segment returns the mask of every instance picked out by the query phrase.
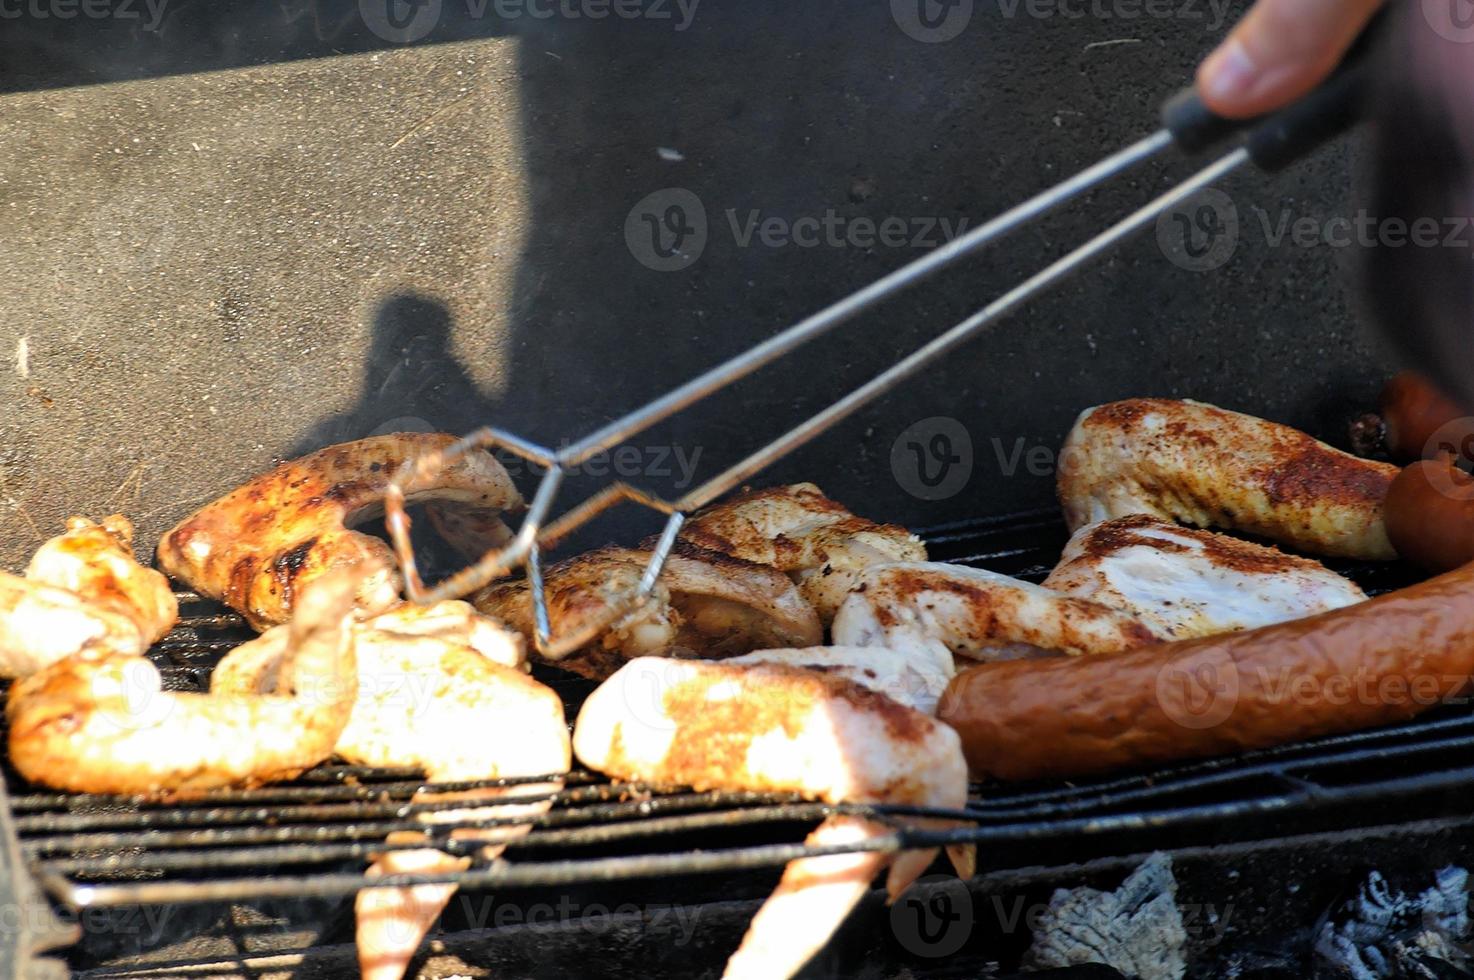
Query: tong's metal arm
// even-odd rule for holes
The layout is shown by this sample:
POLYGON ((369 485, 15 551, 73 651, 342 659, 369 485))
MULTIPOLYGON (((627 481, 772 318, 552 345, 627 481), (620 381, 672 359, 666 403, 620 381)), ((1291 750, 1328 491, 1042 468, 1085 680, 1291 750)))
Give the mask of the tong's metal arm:
MULTIPOLYGON (((423 603, 463 596, 525 565, 534 615, 534 644, 546 657, 561 658, 649 600, 688 513, 708 504, 867 405, 1022 304, 1154 221, 1156 217, 1249 160, 1246 148, 1232 152, 1093 237, 830 406, 675 501, 668 501, 622 482, 611 485, 549 523, 544 524, 567 468, 611 447, 723 387, 971 250, 955 251, 945 261, 935 262, 935 252, 865 289, 866 301, 850 297, 558 453, 499 429, 481 428, 438 452, 410 461, 392 480, 386 494, 386 521, 411 599, 423 603), (409 535, 410 521, 404 509, 404 485, 432 475, 449 461, 475 448, 500 448, 546 469, 514 540, 429 589, 418 572, 409 535), (626 500, 667 515, 668 520, 636 588, 611 599, 602 614, 567 635, 553 636, 543 585, 540 552, 604 511, 626 500)), ((1088 186, 1104 169, 1113 173, 1171 143, 1158 133, 976 230, 996 229, 990 236, 979 236, 973 249, 1017 226, 1017 212, 1042 213, 1088 186)))
POLYGON ((550 658, 565 656, 650 599, 688 513, 709 503, 859 410, 1056 282, 1060 281, 1201 189, 1250 160, 1264 170, 1277 170, 1350 126, 1358 117, 1366 82, 1370 27, 1359 45, 1329 80, 1298 102, 1263 120, 1229 120, 1214 115, 1189 88, 1163 106, 1163 128, 907 265, 557 452, 495 428, 482 428, 437 453, 407 462, 386 490, 386 521, 411 599, 422 603, 463 596, 524 565, 527 571, 537 649, 550 658), (672 503, 622 482, 609 486, 550 523, 546 522, 566 470, 616 446, 977 251, 1175 143, 1188 152, 1197 152, 1241 130, 1247 130, 1245 144, 1130 214, 791 430, 672 503), (428 477, 449 461, 476 447, 501 448, 546 469, 514 540, 429 589, 418 573, 410 540, 403 488, 413 479, 428 477), (635 589, 610 598, 601 616, 555 638, 544 593, 541 551, 609 508, 626 500, 667 515, 666 525, 635 589))

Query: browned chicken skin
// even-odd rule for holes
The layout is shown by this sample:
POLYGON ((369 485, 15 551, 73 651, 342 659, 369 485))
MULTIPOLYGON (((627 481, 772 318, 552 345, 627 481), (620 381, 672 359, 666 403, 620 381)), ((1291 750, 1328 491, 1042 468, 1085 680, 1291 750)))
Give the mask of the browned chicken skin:
MULTIPOLYGON (((591 643, 558 663, 567 669, 598 679, 609 676, 628 659, 639 656, 724 657, 770 647, 808 647, 819 644, 823 632, 816 614, 787 577, 775 569, 678 543, 666 564, 654 594, 643 607, 623 617, 591 643)), ((553 636, 567 635, 609 609, 611 599, 635 588, 650 558, 650 552, 609 546, 553 565, 545 571, 544 582, 553 636)), ((526 581, 496 584, 470 597, 475 607, 530 637, 533 629, 531 601, 526 581)))
POLYGON ((258 697, 164 691, 158 670, 147 657, 89 648, 55 663, 12 686, 7 706, 10 757, 18 772, 31 781, 66 791, 147 795, 190 793, 216 788, 255 785, 292 777, 328 758, 353 709, 357 680, 351 624, 357 582, 346 572, 323 577, 308 588, 291 623, 266 633, 237 650, 268 649, 281 659, 282 694, 258 697))
POLYGON ((704 549, 771 566, 790 575, 827 625, 862 570, 872 564, 890 561, 925 561, 927 549, 917 536, 899 525, 877 523, 856 515, 825 495, 811 482, 747 492, 697 512, 684 526, 680 538, 704 549))
MULTIPOLYGON (((573 740, 576 756, 587 766, 617 778, 713 789, 791 792, 832 803, 891 803, 952 809, 965 805, 968 779, 959 739, 950 727, 867 686, 819 671, 771 663, 737 664, 645 658, 632 660, 587 699, 578 717, 573 740)), ((865 851, 790 861, 777 889, 759 912, 723 975, 758 980, 791 976, 826 942, 881 871, 890 866, 887 888, 892 900, 927 869, 936 851, 921 850, 892 855, 865 851)), ((815 846, 850 845, 891 833, 891 827, 859 816, 837 815, 826 820, 806 841, 815 846)), ((901 818, 902 824, 935 825, 929 818, 901 818)))
POLYGON ((68 520, 66 532, 45 542, 34 556, 23 577, 0 573, 0 677, 23 677, 82 649, 131 655, 141 654, 175 624, 179 607, 166 577, 137 563, 131 551, 133 526, 123 515, 111 515, 99 524, 77 516, 68 520))
MULTIPOLYGON (((405 460, 452 443, 454 437, 437 433, 397 433, 331 446, 273 469, 196 512, 165 535, 158 547, 159 565, 172 576, 240 611, 258 629, 287 620, 299 589, 331 568, 374 567, 375 574, 365 577, 358 600, 364 609, 383 609, 399 598, 390 547, 379 539, 350 529, 352 524, 381 512, 384 489, 405 460)), ((405 489, 408 502, 446 501, 484 512, 515 510, 523 504, 506 471, 488 452, 472 451, 447 465, 432 479, 415 480, 405 489)))
POLYGON ((1061 451, 1057 482, 1059 498, 1072 531, 1088 523, 1139 513, 1198 526, 1242 530, 1312 553, 1366 559, 1395 559, 1383 519, 1383 502, 1398 467, 1343 453, 1291 427, 1189 400, 1138 398, 1097 406, 1081 414, 1061 451))

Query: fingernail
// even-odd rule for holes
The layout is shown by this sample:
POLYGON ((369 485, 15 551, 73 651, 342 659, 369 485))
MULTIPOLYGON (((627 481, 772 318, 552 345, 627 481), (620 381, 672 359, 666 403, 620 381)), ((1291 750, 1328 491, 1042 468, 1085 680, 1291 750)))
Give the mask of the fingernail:
POLYGON ((1260 73, 1258 68, 1250 58, 1242 43, 1236 39, 1231 39, 1210 58, 1203 84, 1204 95, 1216 101, 1228 101, 1244 95, 1253 87, 1260 73))

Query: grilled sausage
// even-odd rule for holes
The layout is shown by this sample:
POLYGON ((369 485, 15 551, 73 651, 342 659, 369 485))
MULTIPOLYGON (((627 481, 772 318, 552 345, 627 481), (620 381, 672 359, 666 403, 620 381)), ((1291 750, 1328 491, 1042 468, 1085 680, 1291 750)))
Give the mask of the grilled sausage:
POLYGON ((1078 775, 1230 753, 1404 720, 1464 691, 1474 670, 1474 564, 1355 606, 1251 631, 1201 638, 1112 655, 983 664, 958 673, 945 692, 937 714, 960 733, 971 770, 978 775, 1013 780, 1078 775))
POLYGON ((1430 571, 1445 572, 1474 560, 1474 478, 1457 466, 1452 455, 1445 455, 1435 460, 1422 460, 1409 465, 1392 481, 1385 504, 1385 517, 1389 538, 1400 555, 1430 571))
POLYGON ((1441 451, 1451 451, 1474 460, 1474 419, 1469 419, 1467 425, 1454 424, 1465 420, 1466 414, 1428 379, 1414 371, 1402 371, 1389 380, 1381 393, 1380 404, 1388 450, 1396 460, 1432 459, 1441 451))

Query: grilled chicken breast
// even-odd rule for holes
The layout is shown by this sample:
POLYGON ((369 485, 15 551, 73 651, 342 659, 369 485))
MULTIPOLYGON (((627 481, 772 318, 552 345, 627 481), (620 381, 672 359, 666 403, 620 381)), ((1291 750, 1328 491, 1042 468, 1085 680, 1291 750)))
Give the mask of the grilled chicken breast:
POLYGON ((24 677, 85 648, 95 652, 137 656, 164 635, 177 620, 178 604, 166 577, 137 563, 131 549, 133 527, 125 517, 113 514, 99 524, 77 516, 67 521, 67 531, 41 545, 22 577, 0 572, 0 677, 24 677))
POLYGON ((1144 398, 1111 403, 1087 410, 1079 417, 1062 450, 1057 480, 1058 493, 1070 528, 1137 512, 1192 525, 1246 531, 1310 553, 1368 559, 1389 559, 1397 557, 1387 538, 1381 505, 1398 467, 1349 455, 1289 427, 1194 401, 1144 398))
POLYGON ((1043 582, 1044 587, 1068 595, 1086 598, 1134 614, 1159 635, 1175 640, 1253 628, 1301 618, 1366 600, 1366 594, 1353 582, 1313 560, 1210 531, 1191 529, 1147 515, 1133 515, 1084 526, 1069 540, 1055 569, 1043 582))
POLYGON ((883 694, 898 702, 928 715, 935 714, 938 699, 955 673, 953 660, 946 650, 933 644, 902 650, 874 647, 837 646, 762 650, 725 660, 727 664, 740 665, 768 663, 802 668, 846 679, 883 694))
POLYGON ((839 503, 828 498, 811 482, 747 492, 733 499, 706 508, 692 516, 681 532, 682 539, 704 549, 774 567, 794 577, 803 596, 816 608, 824 625, 829 624, 860 570, 874 563, 892 561, 924 561, 928 555, 920 539, 902 526, 877 523, 855 515, 839 503))
MULTIPOLYGON (((666 564, 655 592, 643 607, 614 622, 591 643, 558 663, 570 670, 597 679, 608 677, 629 659, 642 656, 725 657, 763 648, 818 645, 823 633, 816 614, 789 579, 775 569, 678 543, 666 564)), ((609 615, 613 598, 635 588, 651 556, 648 551, 609 546, 551 566, 543 574, 553 636, 568 635, 609 615)), ((493 584, 470 598, 476 608, 532 638, 533 631, 531 599, 526 581, 493 584)))
MULTIPOLYGON (((492 827, 461 827, 450 832, 453 838, 479 842, 483 860, 495 859, 507 842, 527 833, 530 823, 499 823, 532 818, 546 811, 570 764, 570 744, 561 698, 523 672, 521 638, 474 614, 464 602, 445 602, 424 608, 406 604, 354 626, 359 671, 356 702, 335 746, 336 754, 350 763, 380 767, 419 767, 433 783, 546 777, 548 781, 440 792, 432 785, 416 795, 416 804, 465 804, 421 813, 424 823, 499 822, 492 827)), ((360 971, 365 980, 398 980, 456 888, 452 885, 423 885, 405 888, 367 888, 356 898, 360 971)), ((463 871, 472 860, 417 845, 426 839, 418 832, 404 832, 389 836, 391 848, 376 860, 369 875, 463 871)), ((240 695, 274 691, 277 663, 269 654, 248 650, 227 655, 212 679, 212 691, 240 695)))
MULTIPOLYGON (((399 587, 389 546, 379 539, 350 529, 355 523, 381 513, 384 489, 404 461, 455 441, 451 435, 433 433, 397 433, 331 446, 280 466, 199 510, 165 535, 158 547, 159 564, 165 571, 203 594, 238 609, 257 630, 287 619, 295 597, 305 584, 330 569, 357 566, 375 569, 375 575, 364 579, 359 603, 367 610, 381 610, 396 602, 399 587)), ((442 501, 485 513, 519 509, 523 503, 504 468, 487 452, 477 450, 453 461, 431 479, 418 479, 406 489, 407 502, 442 501)))
POLYGON ((353 575, 337 574, 322 577, 305 590, 292 621, 240 647, 250 657, 265 649, 280 663, 281 693, 270 695, 164 692, 158 670, 148 658, 89 647, 17 682, 11 689, 7 707, 10 757, 19 772, 29 780, 66 791, 126 794, 179 794, 226 787, 250 786, 293 777, 329 757, 348 719, 355 698, 357 675, 351 620, 358 583, 353 575))
MULTIPOLYGON (((618 778, 687 785, 699 790, 724 789, 790 792, 833 803, 900 803, 956 809, 966 802, 967 776, 959 739, 950 728, 879 693, 840 677, 778 664, 743 665, 643 658, 631 661, 591 695, 578 715, 573 750, 584 764, 618 778)), ((887 886, 893 898, 926 869, 935 854, 934 850, 889 855, 868 851, 790 861, 776 890, 756 916, 724 976, 767 979, 791 976, 825 944, 880 871, 891 865, 887 886)), ((860 843, 891 833, 888 827, 855 815, 830 817, 807 841, 815 845, 860 843)))
POLYGON ((956 655, 981 660, 1007 659, 1047 652, 1073 655, 1118 652, 1166 640, 1139 617, 1110 605, 1070 595, 990 571, 943 563, 893 563, 873 566, 861 572, 856 589, 846 598, 835 618, 832 634, 835 644, 903 649, 938 645, 956 655))

